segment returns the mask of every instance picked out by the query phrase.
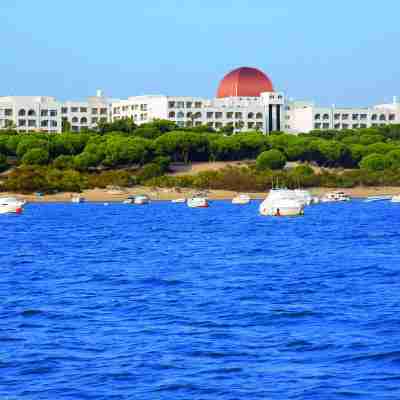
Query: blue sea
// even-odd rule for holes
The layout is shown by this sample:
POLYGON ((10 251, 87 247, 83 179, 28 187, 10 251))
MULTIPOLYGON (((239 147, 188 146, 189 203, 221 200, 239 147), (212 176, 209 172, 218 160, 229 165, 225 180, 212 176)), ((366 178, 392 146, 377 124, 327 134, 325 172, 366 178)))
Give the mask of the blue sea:
POLYGON ((210 209, 189 209, 184 204, 155 203, 145 206, 86 204, 29 204, 22 215, 0 215, 0 400, 82 399, 111 400, 140 399, 222 399, 322 399, 400 399, 400 206, 388 202, 368 203, 359 201, 317 205, 306 209, 305 216, 296 218, 271 218, 258 216, 258 201, 246 207, 222 202, 212 202, 210 209))

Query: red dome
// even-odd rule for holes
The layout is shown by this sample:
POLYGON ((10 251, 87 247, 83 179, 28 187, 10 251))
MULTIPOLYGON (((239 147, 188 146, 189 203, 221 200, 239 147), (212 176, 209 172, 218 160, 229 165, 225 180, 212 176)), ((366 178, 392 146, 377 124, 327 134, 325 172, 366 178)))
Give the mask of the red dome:
POLYGON ((219 85, 217 93, 217 98, 232 97, 259 97, 261 92, 270 92, 274 91, 272 83, 268 76, 261 71, 255 68, 245 67, 241 67, 230 72, 223 78, 219 85))

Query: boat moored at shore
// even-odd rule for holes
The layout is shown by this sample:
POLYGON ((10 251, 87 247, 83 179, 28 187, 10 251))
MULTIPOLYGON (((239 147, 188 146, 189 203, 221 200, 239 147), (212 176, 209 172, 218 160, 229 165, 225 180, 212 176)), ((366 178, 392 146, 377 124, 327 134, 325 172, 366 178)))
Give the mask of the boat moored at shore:
POLYGON ((191 208, 206 208, 210 206, 206 197, 192 197, 187 200, 187 206, 191 208))
POLYGON ((324 202, 338 202, 349 201, 351 200, 349 196, 347 195, 342 191, 333 191, 335 192, 330 192, 325 194, 322 198, 321 201, 324 202))
POLYGON ((239 194, 232 199, 232 204, 241 205, 249 204, 251 200, 250 196, 247 194, 239 194))
POLYGON ((13 197, 3 197, 1 198, 0 199, 0 214, 14 213, 18 214, 23 212, 24 204, 25 206, 26 202, 22 200, 18 200, 17 198, 13 197))
POLYGON ((396 195, 391 198, 391 202, 394 203, 400 203, 400 194, 398 195, 396 195))

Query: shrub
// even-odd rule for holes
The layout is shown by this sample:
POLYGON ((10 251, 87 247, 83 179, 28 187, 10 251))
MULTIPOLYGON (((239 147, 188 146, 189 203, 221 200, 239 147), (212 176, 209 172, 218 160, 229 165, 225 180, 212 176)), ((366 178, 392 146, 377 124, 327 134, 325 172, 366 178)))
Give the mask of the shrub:
POLYGON ((28 150, 24 155, 22 159, 22 163, 26 165, 44 165, 48 163, 49 159, 49 154, 48 150, 41 148, 35 148, 28 150))
POLYGON ((265 170, 269 169, 274 170, 281 169, 285 166, 286 162, 286 157, 279 150, 273 149, 266 151, 262 152, 256 159, 256 165, 258 170, 265 170))
POLYGON ((361 169, 372 171, 381 171, 387 168, 388 166, 388 161, 386 157, 380 154, 378 154, 374 153, 364 157, 361 161, 360 164, 361 169))

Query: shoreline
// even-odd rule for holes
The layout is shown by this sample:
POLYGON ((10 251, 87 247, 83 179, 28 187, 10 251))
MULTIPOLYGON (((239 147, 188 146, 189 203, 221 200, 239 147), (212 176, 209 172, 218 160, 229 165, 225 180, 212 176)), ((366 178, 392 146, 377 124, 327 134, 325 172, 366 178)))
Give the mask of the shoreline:
MULTIPOLYGON (((84 190, 80 195, 84 197, 87 202, 121 202, 129 196, 141 194, 145 194, 149 196, 152 201, 169 201, 183 197, 188 198, 199 192, 199 190, 189 189, 157 188, 139 187, 122 189, 117 190, 101 189, 84 190)), ((348 189, 340 188, 323 188, 317 187, 308 189, 313 195, 322 196, 328 192, 339 190, 354 198, 365 198, 370 196, 391 195, 391 196, 400 194, 400 187, 357 187, 348 189)), ((66 192, 40 196, 33 194, 23 194, 19 193, 3 192, 0 197, 14 196, 30 202, 50 203, 65 202, 70 202, 72 196, 78 193, 66 192)), ((210 200, 230 200, 239 193, 235 191, 221 190, 204 190, 210 200)), ((267 191, 264 192, 247 192, 253 200, 258 200, 265 199, 267 191)))

